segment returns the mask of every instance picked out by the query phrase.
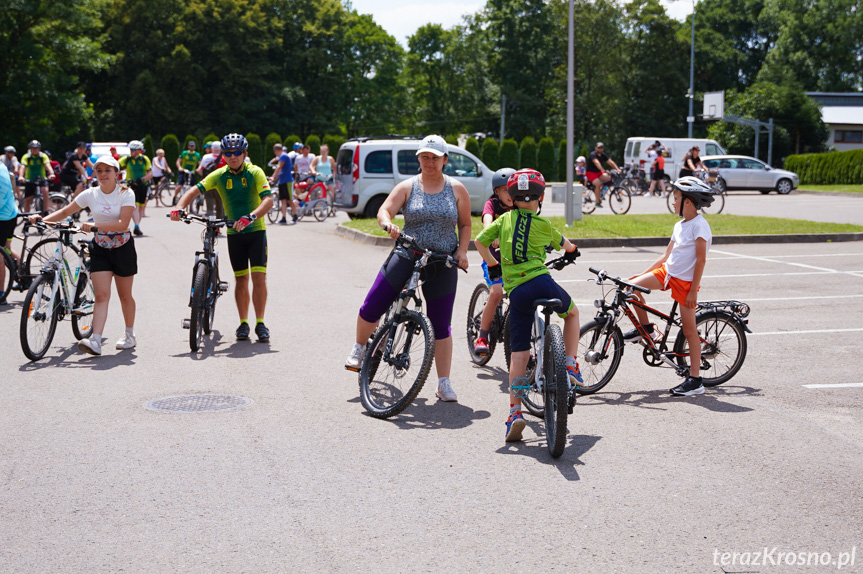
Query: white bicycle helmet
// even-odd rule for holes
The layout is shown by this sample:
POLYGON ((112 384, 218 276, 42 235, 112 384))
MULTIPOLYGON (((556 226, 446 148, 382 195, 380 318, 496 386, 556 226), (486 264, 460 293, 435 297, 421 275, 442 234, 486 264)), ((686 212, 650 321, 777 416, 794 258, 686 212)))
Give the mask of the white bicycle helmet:
MULTIPOLYGON (((696 209, 700 209, 713 203, 715 194, 711 187, 696 177, 690 176, 685 176, 672 183, 672 186, 680 191, 683 198, 688 198, 692 202, 696 209)), ((680 203, 679 215, 682 217, 683 202, 680 203)))
POLYGON ((579 162, 585 162, 586 160, 584 156, 579 156, 576 160, 577 164, 579 162))
POLYGON ((136 151, 134 150, 144 151, 144 144, 139 140, 133 140, 128 143, 130 151, 136 151))

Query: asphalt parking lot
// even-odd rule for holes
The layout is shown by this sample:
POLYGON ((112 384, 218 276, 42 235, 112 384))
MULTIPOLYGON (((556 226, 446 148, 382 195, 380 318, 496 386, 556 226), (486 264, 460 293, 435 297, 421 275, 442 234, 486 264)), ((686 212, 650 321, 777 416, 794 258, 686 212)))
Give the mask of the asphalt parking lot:
MULTIPOLYGON (((538 420, 529 420, 524 443, 504 444, 503 431, 508 405, 502 351, 481 369, 468 362, 464 327, 469 295, 481 278, 478 254, 470 252, 471 269, 460 280, 453 321, 454 342, 453 381, 459 403, 438 403, 430 379, 411 408, 386 422, 365 415, 357 397, 357 377, 341 366, 353 340, 356 312, 388 250, 336 237, 333 221, 269 228, 270 253, 268 322, 272 343, 236 342, 233 289, 219 302, 214 333, 199 354, 191 354, 181 320, 187 315, 190 272, 201 229, 165 221, 162 209, 152 209, 142 225, 148 236, 138 241, 140 273, 136 279, 138 348, 93 358, 78 354, 66 320, 43 362, 29 363, 18 342, 21 293, 0 310, 0 365, 7 409, 0 421, 0 570, 11 572, 282 572, 286 571, 481 572, 512 570, 587 572, 780 572, 863 571, 863 360, 858 343, 863 333, 863 243, 717 245, 709 254, 701 299, 740 299, 752 306, 746 363, 734 379, 697 397, 673 398, 666 391, 679 380, 671 371, 645 366, 636 347, 628 345, 617 377, 600 393, 580 399, 570 420, 566 451, 559 460, 549 458, 538 420), (147 402, 164 396, 217 392, 251 399, 246 408, 220 413, 168 414, 145 409, 147 402), (776 565, 777 553, 830 553, 831 565, 776 565), (750 554, 766 550, 771 558, 756 566, 750 554)), ((626 277, 645 269, 662 248, 587 249, 577 265, 555 274, 579 305, 582 323, 590 318, 600 287, 587 281, 589 265, 626 277)), ((117 298, 113 300, 105 335, 113 343, 123 329, 117 298)), ((660 292, 648 297, 662 309, 671 300, 660 292)))

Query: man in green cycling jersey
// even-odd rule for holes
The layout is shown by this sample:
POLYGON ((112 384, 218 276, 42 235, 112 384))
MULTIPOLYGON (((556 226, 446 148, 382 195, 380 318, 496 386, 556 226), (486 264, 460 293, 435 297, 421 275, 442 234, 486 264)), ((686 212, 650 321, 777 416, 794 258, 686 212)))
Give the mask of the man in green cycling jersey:
POLYGON ((201 154, 196 151, 196 141, 190 140, 187 145, 187 149, 180 153, 176 163, 178 169, 177 182, 174 195, 173 204, 176 205, 178 196, 184 185, 195 185, 197 178, 195 172, 201 160, 201 154), (184 170, 188 171, 191 175, 187 175, 184 170))
POLYGON ((119 159, 120 170, 126 170, 125 177, 135 195, 135 209, 133 213, 134 228, 133 233, 137 236, 144 235, 139 226, 147 203, 149 191, 149 181, 152 177, 151 161, 144 153, 144 144, 138 140, 132 140, 129 144, 130 154, 119 159))
POLYGON ((248 143, 245 137, 235 132, 222 137, 221 148, 227 164, 214 171, 180 199, 176 210, 171 212, 171 220, 179 221, 181 212, 201 193, 211 190, 217 190, 222 200, 227 218, 236 222, 227 231, 228 251, 236 282, 235 299, 241 322, 236 332, 237 340, 248 340, 250 332, 248 313, 250 300, 249 285, 249 274, 253 288, 252 299, 256 316, 255 334, 261 342, 269 342, 270 334, 264 323, 264 314, 267 298, 266 272, 267 262, 267 240, 264 216, 273 206, 272 192, 264 171, 259 167, 246 162, 248 143))
POLYGON ((24 212, 29 212, 38 187, 43 195, 43 210, 52 211, 47 180, 54 175, 48 156, 41 149, 41 143, 37 140, 33 140, 28 145, 29 151, 20 159, 19 174, 19 183, 24 183, 24 212))

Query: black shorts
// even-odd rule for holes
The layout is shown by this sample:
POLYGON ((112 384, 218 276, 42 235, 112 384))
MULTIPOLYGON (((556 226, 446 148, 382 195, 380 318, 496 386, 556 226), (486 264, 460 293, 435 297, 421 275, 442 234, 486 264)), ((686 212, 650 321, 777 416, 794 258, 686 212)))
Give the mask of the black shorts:
POLYGON ((79 183, 79 174, 75 173, 61 172, 59 175, 60 182, 64 185, 69 186, 74 191, 79 183))
POLYGON ((653 179, 658 181, 664 179, 665 175, 665 173, 663 169, 655 168, 653 174, 653 179))
POLYGON ((13 218, 9 220, 0 220, 0 247, 5 247, 7 241, 11 240, 14 235, 14 231, 17 222, 17 218, 13 218))
POLYGON ((262 230, 250 233, 228 234, 227 239, 229 256, 235 277, 247 275, 251 266, 251 272, 259 272, 266 273, 268 251, 266 231, 262 230))
POLYGON ((560 299, 562 304, 553 310, 561 317, 565 317, 574 305, 570 295, 563 289, 547 273, 536 277, 518 286, 509 293, 510 301, 509 319, 510 323, 510 335, 511 351, 516 352, 530 350, 534 313, 534 301, 538 299, 560 299))
POLYGON ((130 240, 122 246, 114 249, 107 249, 99 246, 93 243, 90 249, 91 259, 90 273, 98 272, 109 271, 120 277, 127 277, 137 274, 137 255, 134 243, 134 239, 130 237, 130 240))
POLYGON ((185 171, 179 171, 177 179, 177 185, 189 185, 191 186, 196 184, 198 180, 196 172, 192 171, 188 177, 189 181, 186 181, 187 177, 185 171))
POLYGON ((279 199, 286 201, 293 201, 293 196, 292 192, 293 182, 287 182, 285 183, 278 183, 278 189, 279 199))
POLYGON ((136 205, 144 205, 148 198, 149 187, 146 183, 140 184, 130 183, 130 187, 135 195, 135 199, 136 205))
POLYGON ((29 181, 24 184, 24 197, 30 197, 35 196, 37 192, 37 188, 43 187, 47 187, 47 184, 44 182, 39 182, 42 184, 38 186, 37 182, 29 181))

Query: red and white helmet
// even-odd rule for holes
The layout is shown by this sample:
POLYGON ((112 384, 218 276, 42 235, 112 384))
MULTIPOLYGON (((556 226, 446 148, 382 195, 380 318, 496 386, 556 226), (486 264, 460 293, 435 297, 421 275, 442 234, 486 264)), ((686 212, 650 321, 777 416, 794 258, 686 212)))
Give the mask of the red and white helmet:
POLYGON ((533 169, 521 169, 510 175, 507 184, 507 189, 513 200, 526 202, 540 199, 545 191, 546 184, 543 176, 540 172, 533 169))

